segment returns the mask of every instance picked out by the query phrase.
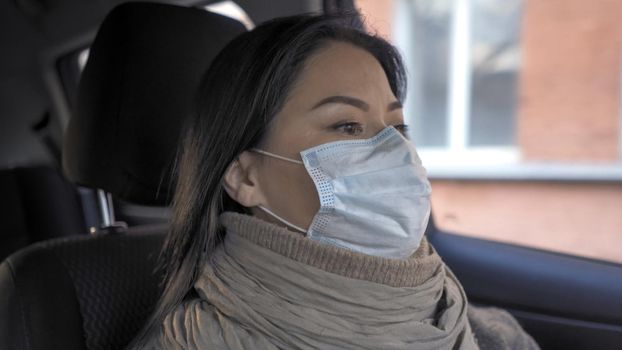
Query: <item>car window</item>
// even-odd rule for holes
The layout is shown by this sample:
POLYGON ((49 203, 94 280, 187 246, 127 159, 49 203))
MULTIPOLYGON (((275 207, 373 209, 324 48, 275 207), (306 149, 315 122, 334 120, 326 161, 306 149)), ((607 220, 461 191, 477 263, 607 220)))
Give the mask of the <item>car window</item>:
POLYGON ((622 136, 621 101, 622 32, 618 29, 622 14, 622 2, 491 0, 401 0, 387 1, 357 0, 356 5, 365 17, 368 28, 391 40, 402 52, 408 69, 409 91, 405 111, 411 132, 433 184, 432 204, 435 224, 444 231, 592 258, 622 263, 622 136))
POLYGON ((243 24, 247 30, 254 29, 255 25, 252 20, 244 10, 238 4, 233 1, 228 0, 226 1, 220 1, 204 6, 205 10, 220 14, 237 20, 243 24))

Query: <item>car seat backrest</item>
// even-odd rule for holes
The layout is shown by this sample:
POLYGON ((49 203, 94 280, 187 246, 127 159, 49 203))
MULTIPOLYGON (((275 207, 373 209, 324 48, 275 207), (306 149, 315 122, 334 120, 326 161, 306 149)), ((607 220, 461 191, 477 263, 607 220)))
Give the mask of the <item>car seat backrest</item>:
MULTIPOLYGON (((107 16, 96 37, 79 88, 77 109, 68 126, 63 157, 65 171, 71 180, 86 187, 103 190, 124 201, 149 205, 160 205, 168 203, 172 191, 170 170, 183 121, 192 109, 192 102, 201 77, 211 61, 227 42, 246 30, 244 26, 234 20, 198 9, 151 3, 136 2, 120 5, 107 16)), ((160 275, 155 272, 155 263, 166 229, 166 225, 157 227, 140 225, 108 234, 65 238, 38 243, 7 258, 0 266, 0 348, 39 349, 119 349, 129 342, 151 312, 160 293, 158 286, 160 275)))
POLYGON ((157 254, 166 230, 166 225, 137 227, 129 234, 82 236, 46 241, 35 244, 13 255, 0 266, 0 343, 3 349, 120 349, 128 343, 151 311, 159 295, 160 275, 154 271, 157 254))
POLYGON ((85 234, 87 230, 77 189, 63 177, 58 169, 47 166, 31 166, 0 170, 0 177, 0 230, 0 261, 4 260, 8 255, 32 243, 56 237, 85 234))

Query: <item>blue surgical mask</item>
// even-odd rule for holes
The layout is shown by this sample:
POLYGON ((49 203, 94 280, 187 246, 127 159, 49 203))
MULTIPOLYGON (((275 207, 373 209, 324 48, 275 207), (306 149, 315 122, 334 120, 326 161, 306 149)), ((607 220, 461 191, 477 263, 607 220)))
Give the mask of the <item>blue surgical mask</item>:
POLYGON ((429 220, 431 186, 413 144, 392 127, 387 127, 370 139, 336 141, 310 148, 301 152, 302 161, 292 159, 257 149, 253 151, 275 158, 304 165, 314 183, 319 196, 320 208, 307 229, 296 226, 264 206, 260 208, 283 223, 305 234, 310 239, 370 255, 395 259, 405 259, 412 255, 419 246, 429 220))

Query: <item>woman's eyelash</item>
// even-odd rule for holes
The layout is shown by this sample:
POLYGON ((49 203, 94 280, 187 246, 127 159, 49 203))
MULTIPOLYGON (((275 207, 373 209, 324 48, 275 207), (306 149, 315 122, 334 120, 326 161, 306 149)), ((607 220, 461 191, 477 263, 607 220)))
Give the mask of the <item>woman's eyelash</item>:
POLYGON ((393 125, 394 128, 403 133, 407 133, 409 130, 409 125, 405 124, 396 124, 398 125, 393 125))
MULTIPOLYGON (((356 122, 342 121, 332 125, 332 129, 349 134, 350 135, 354 135, 359 134, 363 132, 363 124, 356 122)), ((406 137, 410 127, 406 124, 391 125, 406 137)))
POLYGON ((357 122, 340 122, 333 125, 333 129, 352 135, 358 134, 362 132, 363 128, 361 124, 357 122))

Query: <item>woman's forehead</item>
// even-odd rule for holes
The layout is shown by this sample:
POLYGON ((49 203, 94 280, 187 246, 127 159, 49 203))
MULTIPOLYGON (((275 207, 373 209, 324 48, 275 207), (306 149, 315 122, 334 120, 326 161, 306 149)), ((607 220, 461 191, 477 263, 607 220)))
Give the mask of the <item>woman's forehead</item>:
POLYGON ((333 41, 323 47, 308 59, 290 95, 291 99, 301 98, 310 100, 319 99, 331 95, 354 95, 363 99, 366 95, 381 96, 393 96, 386 74, 377 59, 369 52, 352 44, 333 41))

